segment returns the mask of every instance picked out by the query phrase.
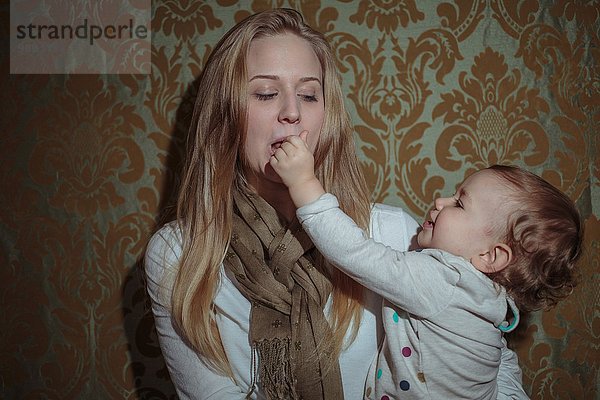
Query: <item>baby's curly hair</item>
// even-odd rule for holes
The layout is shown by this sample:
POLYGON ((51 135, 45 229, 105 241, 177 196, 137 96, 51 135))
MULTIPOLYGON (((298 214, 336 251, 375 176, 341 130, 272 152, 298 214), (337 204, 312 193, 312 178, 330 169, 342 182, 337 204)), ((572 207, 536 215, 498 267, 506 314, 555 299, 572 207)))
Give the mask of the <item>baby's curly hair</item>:
POLYGON ((489 169, 505 180, 514 191, 515 197, 510 198, 514 211, 509 215, 505 242, 512 250, 513 259, 507 268, 489 275, 491 279, 504 287, 520 309, 524 312, 551 308, 571 293, 576 285, 577 279, 575 269, 577 261, 582 252, 583 226, 579 213, 569 197, 537 175, 516 167, 495 165, 489 169))

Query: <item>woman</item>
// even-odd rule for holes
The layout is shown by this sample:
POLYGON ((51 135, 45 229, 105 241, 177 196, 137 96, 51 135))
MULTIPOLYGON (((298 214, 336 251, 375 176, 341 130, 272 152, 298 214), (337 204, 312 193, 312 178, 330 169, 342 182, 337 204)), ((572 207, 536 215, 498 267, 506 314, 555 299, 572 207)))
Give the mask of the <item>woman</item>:
MULTIPOLYGON (((303 23, 300 15, 293 10, 274 10, 256 14, 234 26, 217 44, 202 73, 194 113, 189 154, 179 197, 177 222, 166 225, 151 239, 146 256, 146 274, 161 347, 180 398, 229 399, 255 398, 362 399, 370 361, 375 357, 380 331, 378 311, 382 300, 328 266, 299 226, 288 191, 268 162, 285 137, 308 131, 308 143, 315 156, 316 171, 326 190, 337 195, 342 208, 377 240, 400 250, 406 250, 419 225, 400 209, 380 205, 370 210, 367 191, 355 154, 350 123, 345 108, 332 52, 323 36, 303 23)), ((513 358, 504 371, 512 372, 516 364, 513 358)), ((515 377, 508 372, 508 385, 518 390, 511 382, 515 377)))

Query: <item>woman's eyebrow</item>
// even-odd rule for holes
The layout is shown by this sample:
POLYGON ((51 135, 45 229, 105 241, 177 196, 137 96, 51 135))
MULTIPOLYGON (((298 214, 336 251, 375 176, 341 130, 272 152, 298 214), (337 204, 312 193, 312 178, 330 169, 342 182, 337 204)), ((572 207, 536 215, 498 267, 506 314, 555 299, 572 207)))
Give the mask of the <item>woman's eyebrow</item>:
MULTIPOLYGON (((280 77, 276 75, 268 75, 261 74, 253 76, 249 81, 249 82, 260 79, 273 80, 277 81, 280 80, 280 77)), ((300 82, 308 82, 315 81, 321 84, 321 80, 319 78, 311 76, 306 76, 308 77, 304 77, 300 78, 300 82)))
POLYGON ((278 80, 280 79, 279 76, 275 75, 255 75, 248 81, 251 81, 259 79, 278 80))
POLYGON ((304 77, 299 80, 302 82, 306 82, 315 81, 321 84, 321 80, 320 79, 316 77, 308 76, 309 77, 304 77))

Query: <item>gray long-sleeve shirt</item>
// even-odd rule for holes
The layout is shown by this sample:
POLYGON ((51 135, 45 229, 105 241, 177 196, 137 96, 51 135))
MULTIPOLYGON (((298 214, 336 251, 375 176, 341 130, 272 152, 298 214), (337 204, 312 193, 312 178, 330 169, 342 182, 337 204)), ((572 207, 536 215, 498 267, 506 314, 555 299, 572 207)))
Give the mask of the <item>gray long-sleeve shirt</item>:
POLYGON ((428 249, 417 252, 400 252, 372 240, 345 214, 340 210, 335 196, 326 193, 318 200, 299 209, 297 214, 306 231, 322 254, 349 276, 386 299, 383 304, 383 320, 386 337, 377 359, 371 367, 371 383, 367 382, 366 396, 377 400, 389 398, 416 399, 462 398, 467 399, 494 399, 499 395, 496 383, 503 345, 502 331, 497 327, 508 324, 504 321, 509 305, 518 321, 518 312, 504 290, 496 285, 466 260, 443 251, 428 249))

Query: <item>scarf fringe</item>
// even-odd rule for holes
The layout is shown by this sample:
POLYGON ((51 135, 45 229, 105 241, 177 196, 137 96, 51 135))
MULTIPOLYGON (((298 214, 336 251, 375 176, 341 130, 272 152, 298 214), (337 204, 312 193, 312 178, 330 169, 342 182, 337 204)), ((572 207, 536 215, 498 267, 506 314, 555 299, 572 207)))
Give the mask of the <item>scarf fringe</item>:
POLYGON ((260 370, 259 374, 261 385, 268 400, 294 400, 298 399, 293 380, 293 376, 290 358, 290 338, 281 339, 277 338, 272 339, 265 339, 255 343, 256 348, 258 352, 260 361, 260 370))

